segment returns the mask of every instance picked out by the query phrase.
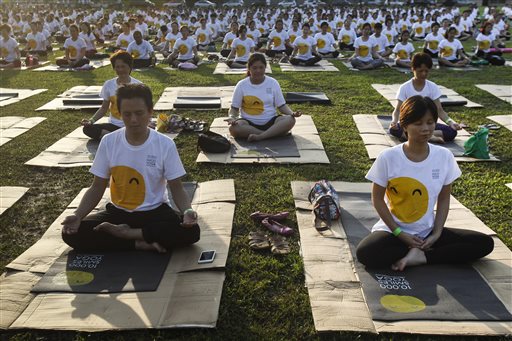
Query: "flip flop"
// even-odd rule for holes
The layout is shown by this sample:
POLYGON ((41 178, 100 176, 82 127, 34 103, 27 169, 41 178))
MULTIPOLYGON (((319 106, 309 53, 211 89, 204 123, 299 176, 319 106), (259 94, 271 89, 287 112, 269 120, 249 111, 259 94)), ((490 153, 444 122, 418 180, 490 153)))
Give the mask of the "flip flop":
POLYGON ((274 214, 265 213, 258 211, 254 212, 249 217, 253 219, 253 220, 257 222, 261 221, 266 218, 270 218, 270 219, 279 221, 285 219, 289 216, 289 212, 284 211, 274 214))
POLYGON ((271 247, 271 252, 275 255, 282 255, 290 253, 290 248, 289 244, 285 238, 281 236, 273 236, 269 238, 269 239, 271 247))
POLYGON ((291 228, 287 226, 281 224, 276 221, 273 220, 268 218, 264 218, 261 223, 268 229, 273 232, 280 234, 284 236, 289 236, 293 234, 294 230, 291 228))
POLYGON ((267 249, 271 247, 268 237, 268 236, 261 231, 253 231, 249 233, 249 247, 254 250, 262 250, 267 249))
POLYGON ((491 124, 487 124, 479 126, 480 127, 484 127, 490 130, 497 130, 501 128, 499 125, 490 123, 491 124))

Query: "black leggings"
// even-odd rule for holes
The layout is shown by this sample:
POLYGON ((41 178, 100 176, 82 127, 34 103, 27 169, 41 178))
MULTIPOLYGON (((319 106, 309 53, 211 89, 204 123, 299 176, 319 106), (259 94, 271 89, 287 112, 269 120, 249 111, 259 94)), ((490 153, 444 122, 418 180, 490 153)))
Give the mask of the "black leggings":
POLYGON ((181 227, 182 218, 178 216, 170 206, 163 204, 152 210, 148 211, 128 212, 115 207, 112 203, 108 203, 105 210, 90 214, 82 220, 77 233, 73 234, 62 234, 63 241, 77 251, 88 252, 135 250, 135 240, 122 239, 105 232, 97 232, 92 229, 103 222, 108 222, 114 224, 128 224, 130 228, 138 228, 142 229, 143 237, 147 243, 157 242, 167 250, 182 246, 190 245, 198 241, 200 237, 200 229, 197 224, 192 227, 181 227))
POLYGON ((100 124, 95 124, 85 125, 83 128, 83 133, 87 136, 95 140, 101 140, 102 135, 102 131, 105 130, 111 132, 112 132, 120 128, 120 127, 110 123, 104 123, 100 124))
POLYGON ((320 55, 326 58, 331 58, 329 57, 336 58, 339 56, 340 52, 338 51, 331 51, 333 52, 321 53, 323 52, 318 52, 320 55))
MULTIPOLYGON (((445 263, 466 263, 483 257, 492 252, 494 245, 492 237, 476 231, 448 228, 443 228, 441 235, 437 241, 433 244, 431 249, 425 252, 426 259, 428 264, 445 263)), ((364 238, 359 244, 356 252, 359 262, 370 268, 375 267, 388 267, 400 259, 406 256, 410 248, 391 233, 384 231, 375 231, 364 238)))
POLYGON ((436 59, 438 58, 438 52, 434 53, 429 50, 430 49, 424 48, 423 51, 425 53, 429 55, 430 55, 431 58, 436 59))
POLYGON ((272 50, 267 50, 265 53, 268 57, 273 58, 277 56, 279 54, 285 54, 288 56, 290 56, 293 51, 293 49, 289 47, 288 47, 284 50, 276 50, 270 49, 272 50))
POLYGON ((319 62, 322 58, 319 56, 314 56, 306 60, 302 59, 296 58, 295 57, 290 59, 290 63, 293 65, 297 65, 312 66, 319 62))
POLYGON ((133 67, 134 69, 145 68, 151 66, 152 59, 134 59, 133 62, 133 67))

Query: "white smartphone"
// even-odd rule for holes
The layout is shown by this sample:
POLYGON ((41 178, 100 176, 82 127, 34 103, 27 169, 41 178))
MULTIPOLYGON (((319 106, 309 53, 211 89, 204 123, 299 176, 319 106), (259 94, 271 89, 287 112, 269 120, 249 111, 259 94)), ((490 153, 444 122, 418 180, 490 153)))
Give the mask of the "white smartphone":
POLYGON ((203 251, 200 256, 198 260, 199 265, 200 264, 205 263, 212 263, 214 260, 216 253, 216 251, 214 250, 210 250, 206 251, 203 251))

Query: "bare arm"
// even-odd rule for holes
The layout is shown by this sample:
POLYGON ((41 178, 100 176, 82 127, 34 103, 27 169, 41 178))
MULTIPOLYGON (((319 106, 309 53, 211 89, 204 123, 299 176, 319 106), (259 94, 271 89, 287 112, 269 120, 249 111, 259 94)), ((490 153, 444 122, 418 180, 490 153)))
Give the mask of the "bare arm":
POLYGON ((190 199, 184 189, 181 181, 178 177, 178 179, 170 180, 167 181, 169 187, 174 201, 178 208, 184 215, 182 226, 186 227, 190 227, 197 223, 197 214, 191 207, 191 203, 190 199))
POLYGON ((437 205, 437 209, 435 217, 433 230, 429 237, 425 239, 421 247, 424 250, 428 249, 437 241, 441 234, 445 224, 449 212, 450 202, 450 197, 452 185, 450 184, 444 186, 438 196, 437 205))
POLYGON ((110 101, 108 100, 103 100, 102 105, 89 120, 87 119, 82 120, 81 123, 83 125, 93 124, 98 120, 104 116, 108 111, 110 106, 110 101))
POLYGON ((302 112, 300 111, 293 112, 289 107, 287 104, 281 105, 278 109, 280 112, 286 115, 290 115, 294 117, 300 117, 302 114, 302 112))
POLYGON ((403 102, 399 100, 397 100, 397 104, 392 114, 392 119, 391 126, 392 128, 395 127, 399 120, 400 108, 403 102))

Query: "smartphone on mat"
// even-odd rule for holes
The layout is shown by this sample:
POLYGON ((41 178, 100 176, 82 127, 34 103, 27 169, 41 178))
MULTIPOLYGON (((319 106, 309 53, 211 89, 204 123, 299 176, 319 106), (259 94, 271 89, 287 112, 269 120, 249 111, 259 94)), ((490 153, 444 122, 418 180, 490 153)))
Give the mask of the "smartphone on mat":
POLYGON ((212 263, 214 260, 216 253, 216 251, 214 250, 210 250, 206 251, 203 251, 200 256, 198 260, 199 265, 200 264, 205 263, 212 263))

